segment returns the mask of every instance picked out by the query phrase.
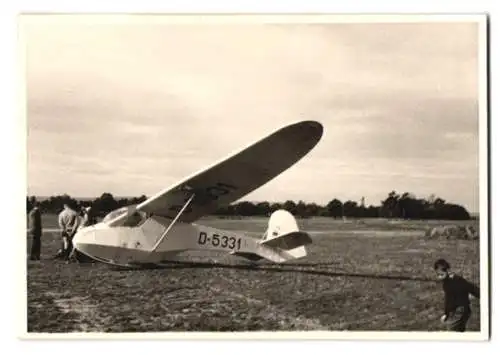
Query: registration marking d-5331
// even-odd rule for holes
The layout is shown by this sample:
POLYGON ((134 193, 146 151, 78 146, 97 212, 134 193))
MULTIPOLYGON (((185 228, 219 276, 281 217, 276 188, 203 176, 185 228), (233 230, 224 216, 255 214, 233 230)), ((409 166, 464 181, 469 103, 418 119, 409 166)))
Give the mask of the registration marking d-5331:
POLYGON ((205 232, 200 232, 198 239, 198 244, 203 245, 210 244, 215 247, 219 247, 232 250, 240 250, 241 246, 241 238, 232 237, 234 236, 229 237, 225 235, 221 235, 216 233, 213 233, 209 235, 205 232))

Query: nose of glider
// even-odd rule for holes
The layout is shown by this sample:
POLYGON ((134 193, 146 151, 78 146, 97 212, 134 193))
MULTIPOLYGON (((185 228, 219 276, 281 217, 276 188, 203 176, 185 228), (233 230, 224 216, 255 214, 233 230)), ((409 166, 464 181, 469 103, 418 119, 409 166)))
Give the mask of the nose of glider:
POLYGON ((121 234, 117 232, 113 229, 109 228, 102 224, 97 224, 95 225, 83 228, 77 232, 73 239, 73 245, 76 250, 96 260, 107 263, 113 262, 117 258, 122 257, 128 257, 128 254, 119 252, 123 251, 121 239, 121 234))
POLYGON ((90 256, 92 256, 90 250, 86 250, 95 243, 95 228, 91 227, 86 227, 79 230, 75 235, 72 240, 74 248, 81 252, 90 256))

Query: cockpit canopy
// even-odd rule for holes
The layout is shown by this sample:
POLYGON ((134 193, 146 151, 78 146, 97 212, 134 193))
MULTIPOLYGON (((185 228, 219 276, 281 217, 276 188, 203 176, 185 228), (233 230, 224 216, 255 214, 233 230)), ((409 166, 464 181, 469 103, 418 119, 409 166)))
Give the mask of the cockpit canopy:
POLYGON ((135 227, 141 224, 147 220, 148 216, 146 212, 140 211, 135 210, 135 206, 126 206, 117 209, 107 214, 101 222, 106 223, 117 218, 118 217, 129 213, 129 209, 130 210, 134 211, 123 221, 124 222, 120 225, 130 227, 135 227))
POLYGON ((102 221, 103 222, 105 223, 110 221, 127 212, 128 208, 129 207, 124 207, 117 209, 107 214, 102 221))

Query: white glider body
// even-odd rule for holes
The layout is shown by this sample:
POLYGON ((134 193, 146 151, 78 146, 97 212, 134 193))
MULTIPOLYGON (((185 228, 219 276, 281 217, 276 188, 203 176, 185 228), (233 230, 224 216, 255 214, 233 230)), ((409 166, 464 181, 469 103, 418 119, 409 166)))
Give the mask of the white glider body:
POLYGON ((312 241, 305 232, 300 232, 294 217, 288 212, 284 210, 275 211, 270 217, 269 226, 262 240, 236 232, 219 230, 215 228, 194 224, 198 219, 214 212, 219 208, 237 200, 263 185, 289 168, 306 155, 319 141, 323 132, 321 124, 314 121, 303 121, 283 128, 250 146, 162 191, 138 205, 128 206, 109 213, 100 224, 80 229, 74 237, 73 244, 77 250, 101 262, 125 266, 158 263, 168 261, 181 251, 194 250, 223 251, 252 260, 266 259, 278 263, 306 256, 305 245, 312 241))

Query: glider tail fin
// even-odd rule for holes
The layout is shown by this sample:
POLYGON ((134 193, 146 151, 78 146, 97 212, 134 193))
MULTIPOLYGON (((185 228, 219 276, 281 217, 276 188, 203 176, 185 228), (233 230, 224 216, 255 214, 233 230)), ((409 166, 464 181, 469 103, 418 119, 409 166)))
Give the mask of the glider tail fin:
POLYGON ((259 246, 255 251, 247 252, 232 252, 232 254, 242 257, 254 262, 262 259, 266 259, 276 263, 280 263, 304 257, 307 255, 306 245, 312 243, 310 236, 306 233, 299 230, 297 223, 292 214, 285 210, 277 210, 271 216, 268 223, 268 227, 261 240, 258 244, 259 246))
POLYGON ((285 210, 277 210, 270 217, 267 229, 260 244, 279 249, 291 259, 295 259, 304 257, 308 254, 305 245, 312 243, 310 236, 306 233, 302 231, 299 231, 298 225, 293 215, 285 210))

